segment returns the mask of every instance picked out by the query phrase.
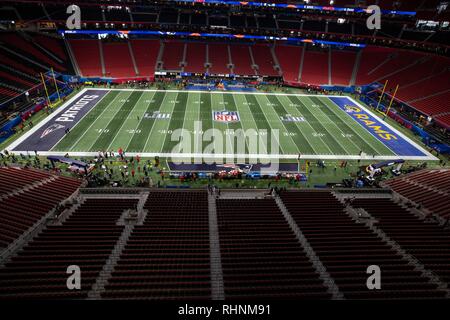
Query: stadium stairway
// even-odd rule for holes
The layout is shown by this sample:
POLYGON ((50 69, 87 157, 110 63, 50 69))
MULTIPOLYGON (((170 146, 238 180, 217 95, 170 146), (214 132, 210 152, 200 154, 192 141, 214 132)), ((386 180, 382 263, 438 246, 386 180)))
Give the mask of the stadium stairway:
POLYGON ((443 169, 441 170, 423 170, 404 176, 385 181, 382 183, 385 185, 391 187, 394 191, 398 193, 419 205, 423 206, 422 210, 424 210, 428 213, 435 213, 446 219, 450 217, 450 170, 443 169))
POLYGON ((198 72, 205 73, 206 69, 205 70, 206 60, 206 45, 203 43, 192 43, 186 42, 186 53, 184 71, 187 72, 191 72, 195 73, 198 72))
POLYGON ((209 49, 209 53, 208 57, 211 64, 209 69, 209 73, 220 74, 229 74, 231 70, 227 67, 230 65, 230 58, 228 53, 229 49, 227 44, 215 43, 208 44, 209 49), (222 54, 216 54, 220 52, 222 54))
POLYGON ((130 51, 129 42, 99 42, 103 49, 103 56, 105 68, 105 74, 107 77, 120 78, 134 77, 137 76, 135 67, 133 62, 132 51, 130 51))
POLYGON ((162 57, 163 67, 164 70, 176 71, 176 70, 180 71, 182 67, 181 62, 182 64, 184 52, 185 43, 173 40, 169 40, 164 42, 162 57))
POLYGON ((346 299, 406 299, 445 298, 447 293, 425 277, 411 265, 408 260, 391 247, 383 238, 367 225, 358 221, 353 220, 351 216, 347 214, 343 205, 328 191, 289 191, 281 193, 281 199, 299 228, 303 233, 318 257, 346 299), (368 290, 365 285, 367 277, 366 270, 370 265, 378 265, 383 272, 382 290, 368 290))
POLYGON ((208 212, 209 232, 210 254, 211 280, 211 300, 224 300, 225 298, 222 263, 220 245, 218 226, 217 210, 216 195, 213 194, 213 192, 208 192, 208 212))
POLYGON ((126 209, 132 209, 136 204, 138 199, 115 199, 89 198, 60 225, 48 225, 39 235, 29 242, 23 249, 10 259, 0 271, 0 299, 12 299, 23 298, 27 299, 72 298, 87 298, 88 294, 96 282, 96 280, 114 249, 124 230, 124 226, 118 226, 116 222, 126 209), (68 290, 66 285, 67 275, 66 270, 69 265, 77 265, 82 271, 81 290, 68 290))
POLYGON ((278 72, 274 69, 276 64, 273 58, 270 46, 266 45, 259 44, 255 44, 250 48, 254 59, 255 64, 257 67, 257 71, 259 75, 272 76, 278 76, 278 72))
POLYGON ((303 67, 301 73, 300 82, 303 83, 316 85, 329 84, 329 68, 328 53, 323 51, 316 51, 305 49, 303 61, 302 63, 303 67))
POLYGON ((0 240, 0 248, 10 251, 17 246, 21 236, 26 234, 34 229, 45 216, 59 203, 75 193, 82 181, 70 178, 57 176, 42 172, 29 169, 0 168, 0 179, 2 187, 0 202, 0 240))
POLYGON ((117 221, 117 225, 123 225, 124 227, 123 231, 114 247, 114 248, 92 287, 88 294, 88 299, 99 299, 105 290, 105 287, 111 277, 115 267, 134 229, 134 226, 140 221, 139 217, 143 215, 143 203, 148 196, 148 193, 144 193, 143 196, 139 196, 139 198, 125 199, 127 201, 134 202, 136 206, 136 210, 132 209, 124 210, 121 216, 117 221))
POLYGON ((57 217, 42 223, 44 227, 0 265, 0 299, 34 298, 83 299, 186 299, 225 300, 258 298, 285 299, 385 299, 448 298, 450 248, 450 235, 437 222, 425 220, 393 202, 389 192, 369 192, 354 194, 315 190, 288 191, 272 195, 267 190, 235 191, 223 190, 216 194, 202 190, 110 190, 84 189, 72 204, 57 217), (75 264, 82 268, 83 278, 81 290, 66 290, 66 267, 75 264), (365 285, 367 278, 366 268, 373 264, 381 266, 382 290, 368 290, 365 285), (343 199, 356 198, 348 205, 343 199))
POLYGON ((56 59, 50 55, 45 51, 34 45, 33 40, 32 42, 33 37, 26 33, 21 32, 15 33, 5 33, 0 35, 0 41, 4 42, 7 47, 20 54, 36 64, 41 65, 48 69, 52 67, 57 71, 66 71, 67 69, 64 65, 60 59, 56 59))
POLYGON ((134 40, 130 40, 130 42, 136 63, 137 68, 139 71, 139 76, 153 77, 155 69, 157 63, 158 53, 160 49, 160 40, 152 40, 136 39, 134 40))
POLYGON ((162 190, 150 192, 144 208, 148 213, 142 225, 135 226, 108 282, 101 297, 111 299, 211 299, 210 261, 209 250, 208 196, 206 191, 197 191, 169 192, 162 190))
POLYGON ((447 298, 449 297, 450 271, 450 235, 447 229, 434 220, 430 219, 426 219, 417 216, 395 203, 389 199, 356 199, 352 204, 353 207, 360 207, 364 209, 377 220, 376 226, 381 228, 387 236, 401 246, 405 253, 412 255, 440 282, 446 284, 447 298))
POLYGON ((96 40, 80 40, 72 39, 68 41, 68 42, 74 55, 77 65, 80 70, 82 76, 89 77, 94 77, 103 76, 100 60, 100 55, 99 42, 96 40))
POLYGON ((299 243, 294 233, 290 228, 273 198, 261 199, 219 199, 217 201, 217 211, 225 297, 226 300, 260 298, 283 299, 330 299, 331 295, 316 271, 304 250, 299 243))
POLYGON ((253 66, 252 59, 250 53, 249 45, 229 44, 230 52, 230 61, 233 65, 233 70, 234 74, 243 75, 255 75, 255 70, 251 67, 253 66))

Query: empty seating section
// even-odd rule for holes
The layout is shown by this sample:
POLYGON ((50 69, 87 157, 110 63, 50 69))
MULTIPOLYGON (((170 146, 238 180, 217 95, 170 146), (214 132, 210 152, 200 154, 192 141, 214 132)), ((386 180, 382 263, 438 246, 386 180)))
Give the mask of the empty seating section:
MULTIPOLYGON (((372 47, 368 47, 362 50, 361 60, 356 79, 356 84, 361 85, 377 81, 384 84, 388 80, 387 90, 392 92, 395 87, 399 84, 399 89, 397 93, 397 98, 407 103, 418 110, 430 115, 438 116, 437 120, 439 121, 439 114, 442 113, 450 112, 449 100, 450 76, 449 66, 450 62, 448 58, 424 54, 416 52, 400 51, 388 48, 372 47)), ((440 119, 441 123, 448 125, 450 124, 446 117, 440 119)))
POLYGON ((417 82, 403 90, 399 89, 399 94, 407 101, 413 101, 414 99, 426 97, 438 92, 442 92, 449 89, 450 81, 450 70, 443 70, 445 71, 436 74, 422 81, 417 82))
POLYGON ((52 37, 41 35, 38 35, 34 36, 33 41, 46 49, 59 58, 66 62, 67 62, 68 58, 66 54, 65 50, 61 42, 57 39, 52 37))
POLYGON ((359 199, 351 204, 355 207, 362 207, 368 212, 377 220, 377 224, 386 234, 389 237, 399 245, 409 254, 415 257, 426 268, 434 272, 440 279, 440 280, 448 285, 450 284, 450 235, 448 230, 439 225, 435 222, 425 220, 414 215, 398 205, 394 203, 389 199, 359 199))
POLYGON ((35 84, 34 83, 30 81, 19 77, 7 72, 4 72, 0 70, 0 79, 2 79, 2 81, 7 80, 8 82, 20 87, 20 86, 24 86, 25 88, 30 87, 31 87, 35 84))
POLYGON ((4 102, 12 98, 25 91, 31 87, 35 86, 40 82, 36 76, 38 72, 37 70, 31 68, 25 64, 15 60, 7 55, 6 51, 4 54, 0 52, 0 61, 3 61, 0 65, 0 103, 4 102))
POLYGON ((15 97, 17 94, 18 93, 8 88, 3 87, 3 86, 0 82, 0 103, 8 100, 11 98, 15 97))
POLYGON ((331 60, 331 83, 336 85, 340 85, 349 86, 353 70, 355 63, 356 53, 349 51, 332 51, 331 60))
POLYGON ((29 187, 33 183, 48 179, 52 176, 43 172, 18 168, 0 168, 0 196, 4 196, 11 192, 18 191, 25 187, 29 187))
MULTIPOLYGON (((362 208, 372 217, 356 218, 347 213, 344 205, 328 190, 281 191, 280 198, 296 226, 292 229, 273 198, 260 198, 216 199, 216 206, 224 295, 225 300, 260 299, 332 299, 331 293, 308 255, 311 249, 345 299, 414 299, 445 298, 446 291, 442 290, 411 262, 411 256, 437 276, 440 282, 450 285, 450 233, 435 220, 417 216, 387 198, 357 197, 350 204, 353 209, 362 208), (367 290, 367 268, 372 265, 380 266, 382 274, 380 290, 367 290), (404 257, 384 238, 384 234, 401 247, 410 258, 404 257), (304 248, 294 232, 297 226, 309 245, 304 248)), ((144 206, 145 220, 137 219, 133 225, 122 225, 127 210, 139 210, 137 194, 122 196, 84 195, 65 217, 47 222, 43 230, 0 267, 0 299, 86 299, 93 292, 106 299, 208 300, 212 298, 210 243, 210 226, 208 194, 205 190, 150 190, 144 206), (67 285, 67 268, 74 265, 79 266, 82 274, 81 290, 68 290, 67 285), (94 284, 104 282, 104 290, 99 290, 94 284)), ((65 199, 79 187, 80 181, 29 169, 0 168, 0 185, 8 187, 0 190, 0 248, 11 242, 41 218, 56 204, 65 199)), ((439 192, 450 192, 450 170, 424 170, 387 182, 395 189, 412 190, 411 198, 427 193, 426 201, 439 192)), ((448 200, 443 209, 450 206, 448 200)))
POLYGON ((430 211, 440 215, 445 218, 450 218, 450 170, 443 169, 441 170, 423 170, 401 177, 385 181, 384 183, 403 196, 421 205, 430 211))
POLYGON ((12 258, 5 267, 0 269, 0 299, 16 298, 39 299, 87 298, 87 295, 111 253, 122 232, 124 227, 115 224, 125 210, 132 208, 136 205, 138 199, 116 199, 110 198, 100 199, 88 199, 65 221, 60 225, 50 225, 36 237, 17 255, 12 258), (66 269, 73 264, 79 267, 81 272, 81 290, 69 290, 66 285, 67 277, 66 269))
POLYGON ((211 299, 208 204, 206 191, 164 192, 151 192, 144 207, 148 212, 143 225, 136 225, 106 287, 106 291, 101 297, 108 298, 163 299, 211 299))
POLYGON ((271 49, 268 45, 255 44, 252 48, 252 52, 255 63, 258 67, 258 74, 268 76, 278 76, 278 72, 274 69, 275 63, 272 56, 271 49))
POLYGON ((128 42, 103 42, 103 53, 105 66, 106 76, 111 77, 119 78, 124 77, 124 78, 137 76, 136 75, 133 63, 128 45, 128 42))
POLYGON ((101 65, 100 57, 99 40, 70 40, 69 42, 75 57, 77 63, 82 75, 86 77, 92 77, 103 76, 101 65))
POLYGON ((0 199, 0 248, 4 248, 13 242, 20 236, 37 222, 59 203, 75 192, 82 182, 71 178, 54 176, 47 173, 25 169, 3 168, 0 171, 0 184, 1 182, 0 199))
POLYGON ((66 67, 60 64, 41 51, 41 50, 34 46, 31 41, 26 40, 18 34, 14 33, 6 33, 1 35, 0 40, 5 42, 9 48, 19 52, 25 55, 29 58, 35 61, 44 65, 53 67, 57 71, 65 71, 66 67))
MULTIPOLYGON (((378 81, 382 82, 385 78, 390 78, 391 74, 393 75, 399 72, 403 72, 403 68, 409 67, 415 64, 423 55, 419 53, 404 51, 399 51, 397 50, 389 56, 386 60, 370 73, 370 82, 378 81)), ((395 88, 395 84, 390 83, 389 86, 395 88)))
POLYGON ((233 69, 234 74, 241 75, 254 75, 255 73, 252 67, 252 63, 251 59, 248 45, 244 45, 230 44, 231 60, 234 66, 233 69))
POLYGON ((162 57, 163 65, 163 70, 181 70, 180 62, 183 60, 184 48, 185 44, 183 42, 171 41, 166 41, 164 44, 163 59, 162 57))
MULTIPOLYGON (((450 125, 450 121, 445 121, 446 118, 447 120, 450 113, 450 89, 440 94, 432 94, 431 96, 421 99, 419 98, 408 104, 410 104, 420 110, 424 110, 428 114, 435 116, 435 120, 439 121, 439 120, 447 124, 447 126, 450 125)), ((448 75, 450 78, 450 73, 448 75)))
MULTIPOLYGON (((403 50, 371 46, 362 49, 359 65, 355 66, 357 52, 336 49, 319 51, 304 47, 277 44, 273 50, 283 73, 283 79, 288 83, 300 83, 318 85, 349 85, 353 72, 356 66, 355 85, 363 85, 377 81, 383 83, 388 80, 388 92, 393 90, 398 83, 400 87, 396 97, 427 114, 438 116, 443 113, 440 121, 445 124, 449 123, 446 112, 449 112, 448 99, 450 83, 449 68, 450 62, 448 58, 403 50), (302 50, 306 50, 302 64, 302 50), (299 79, 300 64, 303 65, 299 79)), ((250 45, 215 43, 208 44, 208 62, 206 52, 207 44, 198 42, 185 42, 174 40, 166 40, 162 54, 163 70, 181 71, 181 63, 184 57, 186 61, 184 72, 206 73, 205 62, 211 63, 208 73, 225 74, 232 72, 226 66, 231 62, 234 66, 232 71, 239 75, 255 75, 251 54, 258 68, 257 74, 277 77, 278 73, 274 68, 275 62, 269 45, 261 44, 250 45), (227 54, 229 46, 231 57, 227 54)), ((136 76, 129 50, 126 43, 103 43, 103 50, 106 75, 114 77, 132 77, 136 76)), ((69 40, 83 76, 102 76, 99 44, 98 40, 69 40)), ((131 40, 132 50, 140 76, 153 76, 160 47, 159 40, 136 40, 131 40)), ((56 49, 60 44, 54 39, 42 35, 43 46, 55 49, 55 54, 62 55, 62 48, 56 49)), ((11 88, 3 86, 4 96, 10 95, 11 88)), ((28 79, 8 79, 14 83, 28 81, 28 79)), ((12 75, 6 78, 16 77, 12 75)))
POLYGON ((186 60, 187 64, 184 68, 184 72, 194 72, 205 73, 206 51, 206 45, 202 43, 187 43, 186 60))
POLYGON ((358 223, 344 212, 344 206, 329 192, 316 191, 294 192, 287 191, 281 195, 284 204, 303 233, 314 251, 346 299, 396 299, 419 298, 439 298, 445 296, 445 291, 437 290, 437 286, 431 283, 417 271, 388 245, 364 224, 358 223), (368 290, 366 285, 367 275, 366 271, 369 265, 378 265, 382 271, 382 290, 368 290))
POLYGON ((283 74, 283 79, 287 82, 292 82, 296 83, 299 82, 299 70, 300 66, 303 47, 294 46, 276 45, 275 52, 283 74))
POLYGON ((392 75, 387 78, 380 81, 384 84, 387 79, 388 81, 388 89, 392 89, 395 88, 396 84, 402 84, 399 88, 398 95, 400 97, 403 91, 403 87, 407 91, 408 85, 419 81, 424 80, 431 76, 436 75, 441 73, 444 67, 444 64, 442 64, 441 60, 437 60, 432 57, 427 57, 429 58, 422 59, 418 61, 405 70, 392 75))
POLYGON ((211 63, 211 67, 209 69, 209 73, 218 74, 229 74, 230 70, 226 67, 229 63, 228 45, 219 43, 212 43, 208 45, 209 62, 211 63))
POLYGON ((273 199, 218 199, 217 208, 222 266, 224 282, 225 299, 250 299, 260 298, 283 299, 289 298, 294 299, 306 298, 312 299, 331 298, 322 282, 305 253, 273 199))
POLYGON ((329 84, 328 73, 328 52, 318 51, 314 51, 306 50, 304 55, 303 68, 301 74, 300 82, 309 84, 318 85, 329 84))
POLYGON ((30 75, 31 76, 35 76, 38 72, 34 69, 24 64, 5 55, 0 53, 0 58, 3 64, 9 67, 13 68, 30 75))
POLYGON ((367 84, 372 82, 374 78, 371 74, 374 72, 387 61, 389 57, 395 50, 391 48, 375 47, 370 46, 362 50, 360 63, 356 79, 356 84, 359 85, 367 84))
POLYGON ((449 126, 450 124, 450 114, 444 114, 446 115, 441 115, 435 118, 436 122, 441 123, 439 124, 444 125, 449 126))
POLYGON ((154 74, 156 64, 159 50, 160 48, 160 44, 159 40, 131 40, 132 49, 140 76, 153 76, 154 74))

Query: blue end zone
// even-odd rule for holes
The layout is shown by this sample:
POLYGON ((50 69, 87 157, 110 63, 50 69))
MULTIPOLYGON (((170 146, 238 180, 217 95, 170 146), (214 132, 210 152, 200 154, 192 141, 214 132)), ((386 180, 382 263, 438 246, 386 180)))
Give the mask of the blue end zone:
POLYGON ((105 96, 109 91, 92 89, 86 92, 68 105, 56 110, 51 119, 45 123, 44 119, 44 124, 30 136, 21 143, 12 149, 12 151, 48 151, 58 143, 65 135, 65 129, 71 129, 105 96))
POLYGON ((428 156, 401 136, 398 133, 381 121, 377 119, 370 113, 358 106, 347 97, 328 97, 332 101, 356 121, 360 124, 375 137, 391 150, 400 156, 428 156))

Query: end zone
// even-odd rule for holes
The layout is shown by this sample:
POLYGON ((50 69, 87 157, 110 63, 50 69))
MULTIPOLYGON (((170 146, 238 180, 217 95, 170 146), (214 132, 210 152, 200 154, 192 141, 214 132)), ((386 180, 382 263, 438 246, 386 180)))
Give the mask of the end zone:
POLYGON ((16 153, 35 151, 49 151, 63 138, 67 129, 71 129, 79 123, 81 119, 89 113, 93 108, 108 92, 104 90, 84 89, 77 94, 63 105, 51 114, 23 136, 12 143, 6 148, 9 152, 16 153))

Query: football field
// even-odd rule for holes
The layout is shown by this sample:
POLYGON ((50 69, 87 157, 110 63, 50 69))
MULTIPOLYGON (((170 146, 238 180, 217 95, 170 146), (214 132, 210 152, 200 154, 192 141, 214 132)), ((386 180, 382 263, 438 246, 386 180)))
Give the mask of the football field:
POLYGON ((200 154, 221 157, 243 155, 254 157, 297 159, 300 153, 302 158, 319 159, 362 159, 366 158, 434 160, 435 158, 419 145, 412 141, 361 104, 346 96, 305 95, 277 93, 165 90, 101 89, 84 89, 6 149, 16 153, 37 151, 44 155, 75 155, 84 156, 95 155, 100 151, 116 151, 120 148, 130 155, 139 154, 143 156, 169 156, 175 154, 192 158, 200 154))

